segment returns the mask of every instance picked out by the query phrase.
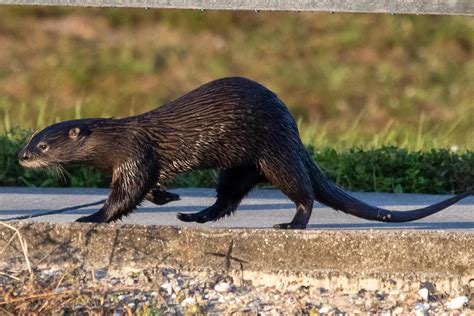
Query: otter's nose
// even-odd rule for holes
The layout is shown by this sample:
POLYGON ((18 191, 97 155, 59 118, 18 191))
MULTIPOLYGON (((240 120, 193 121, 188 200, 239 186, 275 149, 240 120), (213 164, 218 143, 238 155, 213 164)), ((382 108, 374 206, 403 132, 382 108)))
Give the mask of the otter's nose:
POLYGON ((18 155, 19 161, 28 161, 30 159, 30 155, 24 150, 22 150, 18 155))

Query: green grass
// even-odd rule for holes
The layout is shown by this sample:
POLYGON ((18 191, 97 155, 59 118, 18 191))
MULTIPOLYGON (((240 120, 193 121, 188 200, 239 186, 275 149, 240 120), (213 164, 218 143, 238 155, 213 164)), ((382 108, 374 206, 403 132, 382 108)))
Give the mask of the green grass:
MULTIPOLYGON (((354 149, 339 151, 329 148, 317 149, 310 145, 308 149, 317 163, 331 179, 348 190, 357 191, 428 193, 458 193, 474 187, 474 151, 466 151, 458 153, 443 149, 433 149, 429 151, 413 151, 392 147, 384 147, 376 149, 354 149)), ((79 166, 68 168, 69 177, 64 178, 60 177, 50 171, 37 171, 22 168, 17 161, 17 153, 27 140, 27 133, 14 131, 0 137, 0 186, 45 186, 106 187, 110 181, 110 177, 91 168, 79 166)), ((173 187, 214 187, 218 174, 217 170, 197 170, 177 177, 169 186, 173 187)))

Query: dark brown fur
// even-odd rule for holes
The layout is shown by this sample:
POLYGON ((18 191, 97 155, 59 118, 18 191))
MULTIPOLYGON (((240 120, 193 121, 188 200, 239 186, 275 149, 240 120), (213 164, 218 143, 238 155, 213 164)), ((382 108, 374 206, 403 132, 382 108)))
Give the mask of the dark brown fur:
POLYGON ((243 78, 224 78, 204 85, 173 101, 147 113, 122 119, 86 119, 62 122, 48 127, 34 136, 20 154, 20 162, 25 166, 38 167, 80 163, 89 164, 112 172, 111 194, 105 204, 99 212, 83 218, 78 221, 108 222, 117 220, 133 211, 144 198, 157 202, 168 193, 159 186, 179 173, 195 169, 220 168, 221 172, 217 188, 217 199, 214 205, 200 212, 192 214, 177 214, 182 221, 206 222, 216 220, 235 211, 243 197, 257 184, 268 180, 286 194, 296 204, 297 212, 292 222, 275 226, 281 228, 305 228, 309 220, 314 199, 336 209, 367 219, 383 221, 407 221, 425 217, 442 209, 469 195, 462 194, 429 207, 409 212, 390 211, 368 205, 351 197, 327 180, 311 159, 301 141, 295 121, 285 105, 274 93, 256 82, 243 78))

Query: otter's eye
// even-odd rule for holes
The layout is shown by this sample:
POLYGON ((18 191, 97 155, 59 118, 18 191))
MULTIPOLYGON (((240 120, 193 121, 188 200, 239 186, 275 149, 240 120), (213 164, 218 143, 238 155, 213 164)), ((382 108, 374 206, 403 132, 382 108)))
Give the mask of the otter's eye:
POLYGON ((49 147, 48 145, 44 143, 40 143, 38 146, 39 149, 43 151, 46 151, 49 147))

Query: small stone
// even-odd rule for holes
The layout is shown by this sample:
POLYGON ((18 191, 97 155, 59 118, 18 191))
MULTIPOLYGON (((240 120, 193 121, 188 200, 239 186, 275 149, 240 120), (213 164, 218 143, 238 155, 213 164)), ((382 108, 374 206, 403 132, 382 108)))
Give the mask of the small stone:
POLYGON ((171 284, 166 282, 167 283, 164 283, 159 287, 163 290, 169 295, 171 295, 173 291, 171 284))
POLYGON ((58 287, 60 288, 56 288, 54 291, 54 292, 59 293, 67 290, 67 288, 65 287, 58 287))
POLYGON ((194 298, 190 297, 189 297, 185 299, 181 302, 182 307, 183 306, 184 307, 188 305, 196 305, 196 300, 194 298))
POLYGON ((363 289, 360 289, 357 294, 358 296, 362 298, 365 297, 366 293, 367 295, 367 290, 363 289))
POLYGON ((220 282, 215 285, 214 290, 219 293, 223 293, 232 291, 232 286, 225 282, 220 282))
POLYGON ((110 282, 112 286, 117 285, 121 283, 121 280, 117 278, 113 278, 113 280, 112 278, 110 282))
POLYGON ((135 280, 133 278, 129 277, 128 276, 125 280, 125 285, 130 286, 134 285, 135 284, 135 280))
POLYGON ((120 295, 117 297, 119 301, 122 301, 126 299, 126 295, 120 295))
POLYGON ((418 293, 420 296, 424 301, 428 301, 429 294, 429 290, 426 288, 421 288, 418 292, 418 293))
POLYGON ((467 296, 460 296, 451 300, 447 303, 446 304, 446 308, 451 310, 456 309, 461 309, 467 304, 469 300, 467 296))
POLYGON ((320 294, 325 294, 329 293, 329 290, 325 288, 321 287, 319 289, 320 294))
POLYGON ((431 293, 434 293, 436 290, 435 285, 433 283, 429 282, 425 281, 427 282, 421 282, 420 285, 420 289, 425 288, 431 293))
POLYGON ((177 285, 181 287, 184 287, 185 285, 185 284, 184 280, 180 277, 179 276, 176 280, 177 285))
POLYGON ((327 305, 324 305, 320 308, 319 308, 318 312, 321 314, 325 314, 329 313, 332 309, 331 307, 327 305))
POLYGON ((472 288, 474 288, 474 278, 473 278, 468 281, 468 285, 472 288))
POLYGON ((384 301, 387 296, 387 294, 385 292, 377 290, 376 292, 375 290, 375 294, 374 292, 376 298, 381 301, 384 301))
POLYGON ((106 268, 103 268, 96 270, 94 273, 95 278, 98 280, 105 278, 107 275, 107 270, 106 268))
POLYGON ((430 305, 426 303, 416 303, 413 308, 417 316, 424 316, 430 308, 430 305))

